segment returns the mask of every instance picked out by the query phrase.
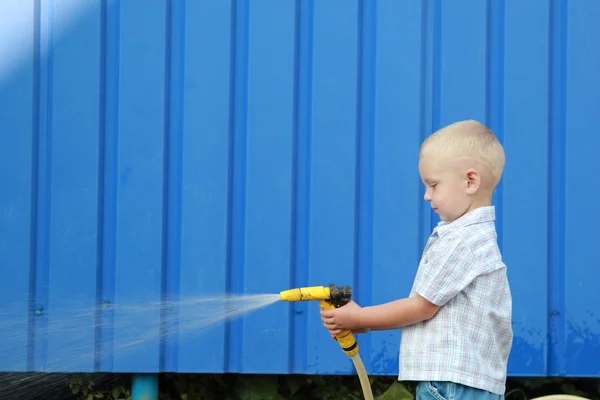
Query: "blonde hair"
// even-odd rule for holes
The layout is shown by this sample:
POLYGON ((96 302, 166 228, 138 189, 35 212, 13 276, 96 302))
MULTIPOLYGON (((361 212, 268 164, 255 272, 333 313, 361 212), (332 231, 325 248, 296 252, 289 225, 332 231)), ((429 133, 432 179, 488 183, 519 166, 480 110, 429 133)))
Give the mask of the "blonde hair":
POLYGON ((491 130, 481 123, 473 120, 466 120, 453 123, 437 131, 428 137, 421 145, 419 156, 439 156, 454 159, 464 159, 483 167, 480 173, 482 177, 482 184, 492 190, 497 186, 502 176, 505 163, 505 155, 503 147, 491 130))

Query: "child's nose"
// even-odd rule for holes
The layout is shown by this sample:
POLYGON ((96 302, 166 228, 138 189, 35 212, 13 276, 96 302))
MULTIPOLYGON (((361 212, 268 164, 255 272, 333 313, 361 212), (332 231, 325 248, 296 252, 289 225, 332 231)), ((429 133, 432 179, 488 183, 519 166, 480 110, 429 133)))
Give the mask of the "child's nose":
POLYGON ((424 196, 424 200, 427 201, 431 201, 431 195, 429 190, 428 188, 425 192, 424 196))

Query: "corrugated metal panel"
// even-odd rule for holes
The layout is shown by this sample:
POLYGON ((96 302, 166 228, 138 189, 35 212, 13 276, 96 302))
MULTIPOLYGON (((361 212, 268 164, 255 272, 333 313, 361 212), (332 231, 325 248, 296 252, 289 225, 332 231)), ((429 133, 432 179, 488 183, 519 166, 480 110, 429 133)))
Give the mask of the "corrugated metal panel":
MULTIPOLYGON (((416 167, 418 145, 431 131, 458 119, 475 118, 488 123, 504 143, 508 157, 504 180, 496 196, 500 242, 509 268, 514 300, 515 341, 509 367, 510 375, 600 375, 599 324, 593 304, 598 304, 594 247, 600 237, 587 210, 597 194, 600 140, 593 119, 600 111, 600 26, 600 3, 593 0, 516 2, 468 0, 450 2, 238 0, 234 1, 88 1, 74 13, 72 1, 4 1, 0 5, 12 11, 0 15, 0 47, 4 60, 16 60, 0 82, 0 170, 3 189, 0 193, 0 299, 3 326, 0 330, 0 370, 224 371, 282 373, 351 373, 353 366, 321 326, 317 304, 275 304, 227 325, 220 323, 206 331, 192 332, 151 307, 134 315, 122 311, 129 304, 160 302, 164 293, 184 297, 231 293, 275 293, 290 287, 331 283, 352 284, 359 304, 383 303, 408 294, 423 243, 435 221, 424 201, 416 167)), ((361 353, 370 374, 396 374, 400 333, 377 332, 360 337, 361 353)))

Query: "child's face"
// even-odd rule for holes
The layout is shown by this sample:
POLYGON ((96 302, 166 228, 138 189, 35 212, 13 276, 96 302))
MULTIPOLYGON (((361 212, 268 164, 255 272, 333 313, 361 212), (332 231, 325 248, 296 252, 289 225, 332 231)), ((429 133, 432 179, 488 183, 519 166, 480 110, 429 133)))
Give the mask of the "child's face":
POLYGON ((424 199, 429 202, 431 206, 443 221, 451 222, 457 219, 463 215, 468 211, 472 204, 471 191, 469 187, 469 180, 466 174, 461 174, 457 166, 433 156, 427 156, 419 160, 419 172, 422 180, 426 188, 424 199))

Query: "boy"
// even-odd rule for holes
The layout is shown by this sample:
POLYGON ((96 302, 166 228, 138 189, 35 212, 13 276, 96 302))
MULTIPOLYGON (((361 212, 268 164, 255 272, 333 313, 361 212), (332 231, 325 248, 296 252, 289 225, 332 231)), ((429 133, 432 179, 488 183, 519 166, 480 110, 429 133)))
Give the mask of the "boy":
POLYGON ((511 323, 512 302, 506 271, 498 246, 494 222, 495 210, 491 203, 491 197, 502 175, 505 162, 504 150, 490 130, 477 121, 461 121, 442 128, 424 141, 419 152, 419 173, 426 187, 424 198, 442 220, 433 231, 425 247, 409 297, 381 305, 361 308, 354 301, 336 310, 320 311, 324 325, 333 335, 347 329, 361 333, 378 330, 403 328, 400 347, 399 380, 417 381, 417 400, 472 399, 502 399, 505 390, 507 361, 513 338, 511 323))

